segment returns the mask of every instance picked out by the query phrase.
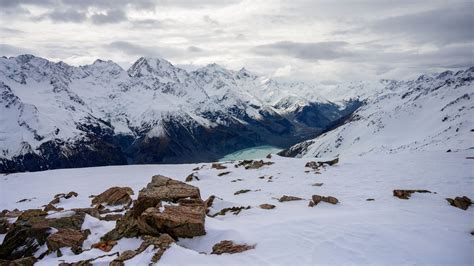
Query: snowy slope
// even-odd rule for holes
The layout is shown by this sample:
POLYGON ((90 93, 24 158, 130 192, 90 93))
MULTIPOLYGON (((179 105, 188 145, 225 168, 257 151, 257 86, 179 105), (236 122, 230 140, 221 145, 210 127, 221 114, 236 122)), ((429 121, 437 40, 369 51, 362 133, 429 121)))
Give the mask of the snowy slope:
POLYGON ((96 60, 93 64, 77 67, 60 62, 56 63, 31 55, 22 55, 16 57, 0 58, 0 108, 2 114, 0 128, 0 164, 2 171, 17 171, 113 164, 123 164, 128 161, 142 163, 193 161, 197 158, 217 159, 228 152, 260 144, 279 146, 292 144, 321 132, 330 122, 345 114, 345 103, 335 104, 323 98, 314 87, 303 84, 285 84, 257 76, 246 70, 234 71, 212 64, 192 72, 188 72, 173 65, 164 59, 141 57, 126 71, 112 61, 96 60), (303 107, 308 114, 321 113, 321 117, 309 124, 302 113, 303 107), (77 155, 76 149, 90 154, 84 157, 77 155), (151 151, 159 149, 159 153, 154 155, 151 151), (89 160, 90 156, 100 160, 89 160))
MULTIPOLYGON (((200 180, 189 183, 200 188, 203 199, 213 194, 223 200, 216 200, 215 208, 226 206, 252 206, 237 215, 229 214, 213 218, 206 217, 206 235, 187 239, 181 239, 165 252, 158 265, 315 265, 323 264, 344 265, 348 264, 365 265, 472 265, 474 242, 470 233, 474 227, 474 212, 472 207, 465 211, 449 205, 445 199, 464 195, 474 199, 473 187, 472 162, 465 157, 473 156, 472 151, 451 152, 416 151, 405 154, 368 155, 363 157, 356 156, 341 160, 339 164, 322 169, 321 174, 305 173, 309 168, 304 167, 308 159, 287 158, 275 156, 271 159, 275 164, 254 170, 235 168, 229 163, 230 168, 223 170, 212 169, 208 163, 198 173, 200 180), (256 244, 255 249, 236 254, 210 255, 212 246, 222 240, 232 240, 238 243, 256 244), (334 205, 321 203, 312 208, 308 208, 308 199, 314 194, 336 196, 341 203, 334 205), (393 189, 426 189, 436 193, 414 193, 408 201, 391 196, 393 189), (283 195, 299 196, 306 200, 289 202, 279 202, 275 199, 283 195), (275 204, 277 208, 265 211, 257 206, 263 203, 275 204), (254 191, 238 195, 233 193, 242 189, 250 189, 254 191), (232 172, 224 176, 216 176, 221 172, 228 170, 232 172), (272 182, 268 182, 268 176, 272 176, 272 182), (311 186, 317 182, 323 186, 311 186), (376 200, 366 202, 369 197, 376 200)), ((89 195, 96 195, 113 186, 130 186, 136 194, 149 182, 152 175, 161 174, 183 181, 193 168, 202 164, 164 165, 118 166, 54 170, 31 173, 19 173, 2 176, 0 180, 0 209, 17 209, 39 208, 50 201, 55 194, 74 191, 80 195, 76 198, 62 200, 58 205, 66 209, 91 206, 89 195), (26 197, 32 200, 16 203, 26 197)), ((39 261, 36 265, 56 265, 61 261, 72 262, 137 248, 142 240, 137 238, 123 238, 109 253, 94 249, 75 255, 67 248, 62 248, 62 258, 51 253, 39 261)), ((88 247, 114 226, 114 222, 101 221, 89 216, 82 226, 93 232, 84 243, 84 249, 88 247)), ((125 265, 147 265, 155 251, 148 250, 129 261, 125 265)), ((117 256, 111 256, 97 260, 105 265, 117 256)))
POLYGON ((386 82, 385 86, 374 95, 368 98, 367 103, 353 114, 345 124, 314 139, 297 144, 283 153, 299 157, 308 157, 360 155, 375 153, 394 153, 415 150, 438 150, 442 151, 453 150, 464 150, 474 147, 474 105, 472 99, 474 95, 474 85, 472 84, 474 72, 473 68, 455 73, 449 71, 436 75, 424 75, 413 81, 386 82))

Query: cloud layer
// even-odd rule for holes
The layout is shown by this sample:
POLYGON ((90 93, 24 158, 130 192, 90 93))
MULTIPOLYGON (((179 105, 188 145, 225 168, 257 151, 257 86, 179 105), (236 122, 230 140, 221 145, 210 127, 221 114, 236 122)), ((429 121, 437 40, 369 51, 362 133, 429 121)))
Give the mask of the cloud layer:
POLYGON ((8 56, 28 52, 54 60, 62 60, 75 65, 91 63, 97 58, 114 60, 126 68, 141 56, 152 56, 163 57, 178 65, 194 68, 215 62, 231 69, 238 69, 244 66, 258 73, 282 79, 301 79, 329 83, 343 81, 388 78, 409 78, 424 72, 441 71, 447 68, 463 68, 473 65, 474 23, 474 2, 468 1, 414 0, 388 1, 380 0, 350 1, 307 0, 294 1, 288 0, 255 1, 251 0, 135 0, 0 0, 0 55, 8 56))

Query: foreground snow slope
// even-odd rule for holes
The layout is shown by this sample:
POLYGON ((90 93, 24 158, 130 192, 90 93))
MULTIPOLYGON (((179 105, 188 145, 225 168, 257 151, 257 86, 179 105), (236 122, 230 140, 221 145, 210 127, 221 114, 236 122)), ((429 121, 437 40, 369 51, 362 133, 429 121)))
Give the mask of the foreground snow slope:
MULTIPOLYGON (((450 206, 444 198, 464 195, 474 199, 474 177, 473 160, 465 158, 473 155, 473 150, 448 153, 432 151, 347 157, 334 166, 326 168, 317 174, 304 167, 308 159, 298 159, 273 156, 275 164, 255 170, 236 169, 229 162, 228 169, 222 170, 211 169, 208 163, 197 173, 201 180, 190 183, 199 187, 203 198, 213 194, 224 200, 216 202, 216 207, 250 205, 251 209, 242 211, 239 215, 229 214, 206 219, 206 236, 182 239, 165 252, 159 263, 165 265, 215 264, 220 265, 271 265, 358 264, 415 264, 470 265, 474 264, 474 238, 470 233, 474 228, 474 209, 470 208, 466 211, 450 206), (256 244, 256 249, 233 255, 209 255, 212 246, 222 240, 232 240, 239 243, 256 244), (341 203, 334 205, 322 203, 312 208, 307 207, 309 198, 314 194, 336 196, 341 203), (414 193, 409 200, 402 200, 392 196, 393 189, 426 189, 437 193, 427 194, 414 193), (275 199, 284 195, 298 196, 307 200, 281 203, 275 199), (275 204, 276 208, 272 210, 263 210, 257 206, 263 203, 275 204), (242 189, 252 189, 248 193, 237 195, 233 193, 242 189), (228 175, 218 177, 217 173, 231 171, 228 175), (264 175, 273 177, 273 182, 268 182, 268 178, 260 179, 264 175), (311 185, 317 182, 324 183, 321 187, 311 185), (372 197, 376 201, 365 201, 372 197), (242 181, 230 182, 237 179, 242 181)), ((78 197, 59 203, 66 208, 90 206, 89 195, 100 193, 111 186, 130 186, 136 193, 150 181, 152 175, 159 173, 182 181, 198 164, 182 165, 115 166, 77 169, 54 170, 39 172, 4 175, 0 177, 0 209, 18 209, 37 208, 48 203, 55 194, 73 190, 79 193, 78 197), (15 203, 24 198, 32 198, 31 202, 15 203)), ((37 265, 55 265, 60 259, 70 262, 105 254, 96 248, 76 256, 65 249, 61 258, 57 258, 52 254, 40 261, 37 265)), ((86 226, 94 229, 90 237, 98 237, 113 227, 113 223, 90 219, 86 226)), ((136 248, 141 241, 137 239, 122 239, 110 253, 136 248)), ((153 254, 150 250, 129 261, 127 265, 147 264, 153 254)), ((100 260, 104 265, 115 257, 107 257, 100 260)), ((90 245, 94 239, 87 239, 84 245, 90 245)))

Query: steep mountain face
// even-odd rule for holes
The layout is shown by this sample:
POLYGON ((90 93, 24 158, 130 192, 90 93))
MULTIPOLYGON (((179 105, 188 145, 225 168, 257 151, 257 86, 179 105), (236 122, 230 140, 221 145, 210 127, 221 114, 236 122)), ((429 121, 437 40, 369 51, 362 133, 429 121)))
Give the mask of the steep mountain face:
POLYGON ((474 147, 473 137, 474 131, 473 119, 474 115, 474 104, 472 100, 474 96, 473 80, 474 66, 466 70, 457 72, 447 71, 440 74, 424 75, 413 81, 384 81, 385 85, 382 89, 376 90, 374 95, 367 98, 367 103, 355 112, 340 126, 313 139, 295 145, 281 153, 281 155, 295 157, 314 157, 354 155, 363 155, 373 153, 394 153, 412 150, 430 150, 453 151, 469 149, 474 147))
POLYGON ((76 67, 61 62, 57 63, 30 55, 0 59, 0 172, 32 171, 58 168, 137 163, 168 163, 210 161, 236 150, 257 145, 271 145, 285 147, 319 134, 335 121, 351 113, 362 104, 358 101, 332 103, 319 95, 316 88, 300 83, 287 84, 257 76, 246 70, 230 71, 214 64, 189 72, 174 66, 166 60, 155 58, 140 58, 126 71, 112 61, 97 60, 91 65, 76 67))

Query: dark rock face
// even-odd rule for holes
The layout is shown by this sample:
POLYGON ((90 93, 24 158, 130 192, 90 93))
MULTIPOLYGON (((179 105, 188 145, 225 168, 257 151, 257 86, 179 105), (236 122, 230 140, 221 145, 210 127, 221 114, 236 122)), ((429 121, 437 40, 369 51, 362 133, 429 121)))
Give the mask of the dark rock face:
MULTIPOLYGON (((339 110, 335 104, 312 104, 297 110, 293 114, 283 117, 275 113, 260 112, 264 120, 255 120, 236 110, 237 117, 248 124, 237 123, 227 114, 212 113, 206 114, 208 118, 219 118, 226 121, 227 125, 207 128, 197 123, 184 122, 170 118, 162 123, 168 135, 159 137, 146 137, 147 127, 134 129, 136 136, 115 135, 111 126, 107 122, 95 118, 91 118, 83 124, 76 125, 87 137, 79 142, 70 143, 57 139, 45 142, 38 147, 36 151, 17 156, 10 159, 0 158, 0 173, 8 173, 28 171, 38 171, 50 169, 86 167, 110 165, 163 163, 186 163, 215 161, 225 155, 237 150, 260 145, 268 145, 280 147, 286 147, 320 134, 335 121, 348 113, 352 113, 362 103, 356 102, 347 105, 346 110, 339 110), (63 153, 64 148, 73 152, 63 153)), ((153 126, 149 125, 148 131, 153 126)))

